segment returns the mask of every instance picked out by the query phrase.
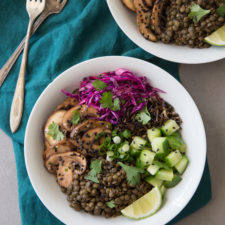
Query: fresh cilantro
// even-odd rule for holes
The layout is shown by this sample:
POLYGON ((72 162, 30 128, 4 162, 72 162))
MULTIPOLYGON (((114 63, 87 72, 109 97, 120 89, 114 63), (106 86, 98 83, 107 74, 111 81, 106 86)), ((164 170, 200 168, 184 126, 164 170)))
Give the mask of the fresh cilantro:
POLYGON ((112 200, 108 202, 106 202, 106 205, 110 208, 114 208, 115 206, 115 204, 113 200, 112 200))
POLYGON ((191 11, 189 14, 189 16, 193 21, 194 23, 198 23, 202 17, 210 13, 210 10, 206 10, 202 8, 197 4, 194 4, 190 7, 191 11))
POLYGON ((74 110, 72 117, 72 123, 73 125, 77 125, 80 119, 80 115, 78 110, 74 110))
POLYGON ((107 87, 106 83, 100 80, 95 80, 92 84, 95 89, 99 91, 105 89, 107 87))
POLYGON ((114 99, 113 107, 113 111, 121 110, 120 109, 120 101, 118 97, 114 99))
POLYGON ((137 120, 143 124, 144 125, 145 125, 151 120, 151 116, 146 106, 145 107, 145 108, 140 111, 136 116, 136 120, 137 120))
POLYGON ((134 186, 139 183, 140 183, 140 177, 141 179, 140 174, 145 172, 144 171, 144 170, 140 168, 129 166, 126 165, 121 162, 118 162, 119 165, 125 170, 127 178, 128 183, 133 186, 134 186))
POLYGON ((102 170, 101 165, 102 167, 102 161, 100 160, 96 160, 92 161, 90 166, 91 170, 88 176, 87 176, 84 178, 92 181, 96 183, 99 183, 99 181, 97 177, 97 173, 98 175, 102 170))
POLYGON ((127 139, 131 136, 131 135, 130 131, 126 129, 127 130, 125 130, 121 132, 121 136, 127 139))
POLYGON ((112 100, 113 94, 112 92, 104 92, 102 95, 102 96, 99 102, 100 102, 103 108, 112 108, 113 104, 112 100))
POLYGON ((225 4, 223 4, 223 5, 219 7, 216 11, 217 14, 223 17, 225 16, 225 4))
POLYGON ((59 125, 53 121, 48 127, 48 132, 47 134, 51 136, 54 140, 59 141, 63 140, 64 139, 64 135, 59 129, 59 125))

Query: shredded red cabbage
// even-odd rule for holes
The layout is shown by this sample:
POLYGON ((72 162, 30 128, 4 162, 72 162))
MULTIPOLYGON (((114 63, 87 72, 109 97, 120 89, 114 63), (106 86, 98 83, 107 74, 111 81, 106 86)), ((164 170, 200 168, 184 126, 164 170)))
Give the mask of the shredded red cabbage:
POLYGON ((159 92, 164 93, 165 92, 157 88, 152 87, 148 82, 146 76, 138 76, 131 72, 131 71, 120 68, 115 71, 102 73, 101 75, 97 76, 90 76, 86 78, 81 82, 79 90, 78 95, 72 94, 64 90, 61 91, 66 95, 73 98, 78 98, 80 104, 85 104, 93 107, 97 109, 100 116, 100 120, 110 121, 113 124, 117 124, 120 117, 122 117, 128 108, 128 107, 132 109, 130 114, 133 114, 141 110, 145 107, 147 98, 157 96, 159 92), (107 91, 113 93, 113 100, 118 97, 120 101, 120 110, 114 111, 109 108, 102 108, 100 101, 102 94, 107 91), (94 88, 92 84, 93 81, 98 80, 104 81, 108 86, 104 89, 99 91, 94 88))

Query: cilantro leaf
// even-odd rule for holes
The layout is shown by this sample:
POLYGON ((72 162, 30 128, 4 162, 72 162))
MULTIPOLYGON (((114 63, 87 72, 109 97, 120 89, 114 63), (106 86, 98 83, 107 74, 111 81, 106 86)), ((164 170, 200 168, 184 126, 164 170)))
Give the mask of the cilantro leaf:
POLYGON ((112 108, 113 104, 112 100, 113 94, 112 92, 104 92, 102 95, 102 96, 99 102, 100 102, 103 108, 112 108))
POLYGON ((126 138, 127 140, 131 135, 130 131, 126 129, 127 130, 125 130, 121 132, 122 137, 126 138))
POLYGON ((105 89, 107 87, 106 83, 100 80, 95 80, 92 84, 94 88, 98 91, 105 89))
POLYGON ((145 108, 140 111, 136 116, 135 118, 144 125, 145 125, 151 120, 151 116, 146 106, 145 107, 145 108))
POLYGON ((120 109, 120 101, 118 97, 114 99, 113 107, 113 111, 121 110, 120 109))
POLYGON ((197 4, 194 4, 190 7, 191 11, 189 14, 189 16, 193 21, 195 23, 199 22, 202 17, 210 13, 210 10, 206 10, 202 8, 197 4))
POLYGON ((125 170, 127 178, 128 183, 133 186, 134 186, 139 183, 140 183, 140 173, 144 173, 144 170, 140 168, 129 166, 126 165, 121 162, 118 162, 119 165, 125 170))
POLYGON ((91 170, 88 176, 87 176, 84 178, 92 181, 96 183, 99 183, 99 181, 97 177, 97 173, 98 175, 102 170, 101 165, 102 167, 102 161, 100 160, 96 160, 92 161, 90 166, 91 170))
POLYGON ((106 205, 110 208, 114 208, 115 206, 115 204, 113 200, 112 200, 108 202, 106 202, 106 205))
POLYGON ((53 121, 48 127, 48 132, 47 134, 51 136, 54 140, 59 141, 63 140, 64 139, 64 135, 59 129, 59 125, 53 121))
POLYGON ((77 125, 80 119, 80 115, 78 110, 74 110, 72 117, 72 123, 73 125, 77 125))
POLYGON ((216 11, 217 14, 224 17, 225 15, 225 4, 223 4, 223 5, 219 7, 216 11))

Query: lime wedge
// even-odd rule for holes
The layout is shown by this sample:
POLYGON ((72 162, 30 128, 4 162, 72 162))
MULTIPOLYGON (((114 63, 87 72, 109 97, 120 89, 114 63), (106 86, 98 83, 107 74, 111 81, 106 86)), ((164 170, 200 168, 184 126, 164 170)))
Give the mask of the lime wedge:
POLYGON ((155 187, 149 192, 134 202, 130 205, 125 208, 126 209, 121 210, 121 213, 126 217, 137 220, 143 219, 152 215, 158 211, 162 203, 162 196, 160 191, 158 187, 155 187))
POLYGON ((223 26, 214 32, 209 36, 204 39, 208 44, 216 46, 225 46, 225 25, 223 26))

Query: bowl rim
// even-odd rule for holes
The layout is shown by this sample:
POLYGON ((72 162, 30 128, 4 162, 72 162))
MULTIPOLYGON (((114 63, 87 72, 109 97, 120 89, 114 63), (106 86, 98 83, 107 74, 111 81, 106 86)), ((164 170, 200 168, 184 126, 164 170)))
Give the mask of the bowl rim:
MULTIPOLYGON (((211 54, 211 56, 209 54, 211 53, 207 51, 207 50, 207 49, 199 49, 199 51, 206 51, 208 52, 204 53, 204 55, 209 55, 208 57, 196 57, 194 53, 193 52, 192 57, 188 57, 188 61, 184 58, 180 58, 175 54, 171 54, 167 56, 165 56, 159 52, 161 52, 161 51, 157 49, 153 49, 149 50, 149 48, 146 48, 144 43, 131 32, 130 31, 130 30, 124 21, 120 19, 121 15, 120 15, 119 11, 114 10, 113 3, 114 5, 116 1, 120 1, 122 5, 121 0, 107 0, 107 4, 112 15, 117 24, 127 37, 138 46, 144 50, 160 58, 173 62, 187 64, 201 64, 208 63, 220 60, 225 58, 225 52, 222 56, 217 54, 211 54)), ((172 44, 165 44, 163 45, 168 45, 176 47, 183 48, 188 51, 192 50, 190 47, 184 46, 179 46, 172 44)), ((209 48, 208 49, 214 48, 212 49, 219 48, 223 48, 224 52, 225 51, 225 47, 221 47, 213 46, 209 48)), ((156 45, 157 43, 152 42, 148 41, 152 45, 156 45)), ((197 50, 197 48, 193 49, 193 50, 197 50)), ((144 39, 143 35, 141 37, 144 39)), ((160 42, 160 44, 164 44, 162 43, 160 42)))
POLYGON ((45 92, 49 87, 54 86, 54 82, 61 79, 71 70, 77 67, 87 65, 90 63, 97 63, 101 62, 102 63, 107 60, 112 61, 117 58, 121 60, 125 60, 134 61, 147 64, 151 64, 151 66, 156 68, 160 70, 165 74, 167 74, 172 79, 179 85, 183 88, 183 90, 188 96, 192 102, 194 108, 197 114, 199 122, 199 126, 201 130, 202 134, 202 149, 204 150, 202 158, 202 163, 199 167, 199 173, 195 185, 192 189, 191 193, 186 197, 185 202, 173 215, 167 216, 166 223, 170 221, 174 218, 184 209, 191 199, 196 191, 198 187, 202 177, 205 165, 206 157, 206 135, 204 126, 202 118, 198 109, 194 101, 190 95, 180 82, 176 80, 173 76, 163 69, 147 61, 132 57, 124 56, 104 56, 90 59, 74 65, 63 72, 59 75, 44 89, 34 105, 30 114, 27 124, 25 133, 24 146, 24 152, 25 164, 29 179, 34 190, 38 197, 46 208, 58 219, 64 223, 69 224, 62 215, 56 215, 54 211, 41 195, 39 189, 38 185, 36 185, 35 180, 33 176, 30 171, 29 162, 27 159, 28 149, 27 143, 29 136, 29 132, 33 128, 29 125, 32 123, 33 115, 37 105, 41 104, 42 99, 45 94, 45 92))

